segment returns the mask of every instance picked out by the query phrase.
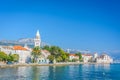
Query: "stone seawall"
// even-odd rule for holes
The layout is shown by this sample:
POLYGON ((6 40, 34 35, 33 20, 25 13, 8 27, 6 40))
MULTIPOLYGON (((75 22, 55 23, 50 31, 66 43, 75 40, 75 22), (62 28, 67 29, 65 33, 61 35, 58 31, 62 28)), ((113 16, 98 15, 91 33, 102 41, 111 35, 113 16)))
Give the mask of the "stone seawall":
MULTIPOLYGON (((65 62, 67 63, 63 62, 63 63, 59 63, 51 64, 39 64, 35 63, 25 64, 13 64, 7 65, 9 64, 4 64, 0 65, 0 68, 15 67, 28 66, 62 66, 69 65, 73 65, 86 64, 100 64, 100 63, 90 63, 76 62, 65 62)), ((102 62, 101 65, 102 64, 103 64, 102 62)), ((107 62, 106 64, 108 64, 107 62)), ((105 64, 106 63, 104 63, 104 64, 105 64)))

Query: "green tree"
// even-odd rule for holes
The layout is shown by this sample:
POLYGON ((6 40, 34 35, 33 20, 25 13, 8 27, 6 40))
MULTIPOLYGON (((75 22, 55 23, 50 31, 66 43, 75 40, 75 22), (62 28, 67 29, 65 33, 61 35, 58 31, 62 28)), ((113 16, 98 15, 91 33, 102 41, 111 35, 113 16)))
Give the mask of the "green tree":
POLYGON ((42 49, 50 51, 50 46, 46 45, 42 48, 42 49))
POLYGON ((57 46, 51 46, 50 50, 51 54, 57 56, 59 54, 60 48, 57 46))
POLYGON ((16 62, 19 60, 19 55, 17 54, 13 54, 12 57, 13 57, 13 61, 16 62))
POLYGON ((62 50, 61 49, 60 54, 62 58, 62 62, 66 62, 68 59, 68 54, 62 50))
POLYGON ((57 62, 61 62, 63 60, 61 56, 58 56, 56 59, 57 62))
POLYGON ((51 50, 50 48, 51 51, 50 51, 52 55, 54 55, 57 62, 63 62, 68 60, 68 55, 65 51, 64 53, 64 49, 63 51, 60 47, 56 46, 51 46, 51 50))
POLYGON ((54 58, 54 56, 53 55, 49 55, 48 58, 50 61, 51 62, 53 62, 54 58))
POLYGON ((32 51, 33 59, 34 64, 36 62, 37 62, 38 57, 41 55, 41 50, 39 46, 35 47, 34 47, 32 51))
POLYGON ((0 52, 0 61, 7 61, 8 56, 7 55, 6 53, 2 52, 0 52))
POLYGON ((0 61, 6 61, 4 62, 9 61, 14 61, 15 62, 19 60, 19 55, 17 54, 12 54, 14 55, 11 54, 7 55, 6 53, 2 52, 0 52, 0 61))
POLYGON ((11 62, 12 61, 14 60, 12 54, 10 53, 7 57, 7 61, 11 62))
POLYGON ((79 61, 82 61, 82 54, 79 52, 75 54, 78 56, 79 56, 79 61))
POLYGON ((68 61, 69 56, 68 53, 64 52, 65 51, 60 48, 61 47, 55 46, 44 46, 42 49, 48 50, 51 54, 52 55, 48 56, 48 58, 52 63, 54 59, 58 62, 68 61))

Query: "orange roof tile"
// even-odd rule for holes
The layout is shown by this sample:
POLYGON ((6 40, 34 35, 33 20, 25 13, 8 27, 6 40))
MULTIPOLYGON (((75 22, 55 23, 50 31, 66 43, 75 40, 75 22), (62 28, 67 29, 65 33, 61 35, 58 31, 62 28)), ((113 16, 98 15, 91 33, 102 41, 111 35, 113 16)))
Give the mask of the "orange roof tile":
POLYGON ((21 46, 13 46, 13 49, 16 50, 27 50, 27 49, 21 46))
POLYGON ((75 54, 69 54, 69 56, 78 56, 75 54))
POLYGON ((69 56, 75 56, 75 54, 69 54, 69 56))
POLYGON ((90 54, 83 54, 81 55, 88 56, 93 56, 90 54))

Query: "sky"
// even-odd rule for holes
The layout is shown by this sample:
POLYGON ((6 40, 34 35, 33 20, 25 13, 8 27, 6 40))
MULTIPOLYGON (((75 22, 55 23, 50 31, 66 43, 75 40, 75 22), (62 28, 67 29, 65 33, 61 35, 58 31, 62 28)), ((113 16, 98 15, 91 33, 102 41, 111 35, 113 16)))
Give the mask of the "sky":
POLYGON ((0 0, 0 40, 16 40, 20 38, 34 38, 37 30, 39 29, 41 36, 42 41, 46 42, 50 44, 59 46, 63 48, 67 48, 83 50, 98 51, 100 52, 105 51, 117 52, 118 54, 120 51, 120 4, 119 6, 120 2, 119 0, 0 0))

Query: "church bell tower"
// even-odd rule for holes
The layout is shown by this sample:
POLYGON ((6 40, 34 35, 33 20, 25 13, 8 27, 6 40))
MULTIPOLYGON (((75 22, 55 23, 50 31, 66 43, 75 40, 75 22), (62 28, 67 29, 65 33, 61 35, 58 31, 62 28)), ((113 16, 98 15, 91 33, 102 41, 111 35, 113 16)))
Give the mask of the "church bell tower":
POLYGON ((40 47, 41 43, 41 40, 39 30, 37 30, 36 36, 34 40, 34 45, 35 47, 38 46, 40 47))

